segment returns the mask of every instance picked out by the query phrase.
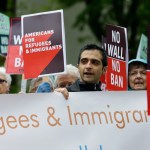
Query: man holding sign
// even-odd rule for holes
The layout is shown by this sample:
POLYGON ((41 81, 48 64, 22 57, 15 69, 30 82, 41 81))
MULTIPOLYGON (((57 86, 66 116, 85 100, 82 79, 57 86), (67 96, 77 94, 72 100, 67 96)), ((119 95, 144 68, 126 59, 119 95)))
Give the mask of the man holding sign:
POLYGON ((80 80, 76 80, 76 82, 72 85, 66 88, 60 88, 56 89, 56 91, 61 92, 64 96, 67 100, 69 96, 69 94, 68 92, 72 92, 89 91, 101 91, 100 87, 101 83, 99 81, 101 75, 105 74, 107 67, 107 57, 106 53, 104 49, 94 44, 89 44, 85 46, 80 50, 80 51, 78 59, 78 67, 80 75, 80 80))

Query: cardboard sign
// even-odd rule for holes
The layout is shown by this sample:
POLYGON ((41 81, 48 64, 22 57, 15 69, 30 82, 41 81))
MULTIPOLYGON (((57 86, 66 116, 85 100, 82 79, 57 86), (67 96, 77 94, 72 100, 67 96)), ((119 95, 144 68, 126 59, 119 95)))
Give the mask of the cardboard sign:
POLYGON ((9 38, 8 40, 9 36, 9 32, 10 26, 9 17, 1 13, 0 14, 0 55, 5 56, 7 55, 7 50, 8 42, 9 38))
POLYGON ((9 41, 8 52, 6 62, 6 69, 7 73, 12 74, 22 74, 24 72, 23 69, 23 64, 24 66, 23 60, 23 56, 22 43, 21 26, 21 18, 13 18, 11 19, 10 32, 10 36, 9 41))
POLYGON ((66 101, 61 93, 53 92, 54 93, 36 94, 0 94, 0 146, 1 150, 73 150, 149 150, 150 144, 149 140, 150 138, 150 118, 147 114, 146 91, 133 91, 105 92, 73 92, 69 93, 69 99, 66 101))
POLYGON ((108 57, 108 67, 106 75, 107 90, 127 90, 127 69, 128 55, 127 36, 126 28, 120 27, 119 26, 107 25, 106 28, 106 43, 104 44, 104 48, 106 49, 108 57))
POLYGON ((61 10, 57 10, 59 11, 53 11, 42 13, 27 15, 25 15, 21 17, 22 27, 22 33, 23 37, 22 41, 23 47, 24 71, 24 75, 25 79, 38 77, 39 76, 45 76, 45 75, 61 73, 65 72, 66 57, 64 56, 66 55, 65 50, 65 41, 64 28, 63 15, 63 11, 61 10))

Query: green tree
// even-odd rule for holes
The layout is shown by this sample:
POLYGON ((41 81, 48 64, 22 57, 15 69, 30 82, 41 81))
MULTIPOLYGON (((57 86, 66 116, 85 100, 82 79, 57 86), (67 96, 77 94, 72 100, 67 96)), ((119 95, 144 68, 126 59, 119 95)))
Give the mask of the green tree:
POLYGON ((135 58, 140 37, 142 33, 143 33, 147 35, 147 27, 150 21, 150 16, 149 18, 150 11, 149 7, 150 5, 150 1, 148 0, 140 1, 142 0, 123 0, 125 1, 117 0, 62 0, 54 0, 56 3, 56 1, 60 4, 60 8, 66 8, 70 7, 76 3, 81 2, 85 4, 85 8, 78 16, 74 24, 74 27, 78 28, 80 30, 84 30, 85 25, 88 25, 95 36, 98 40, 100 40, 102 35, 105 35, 105 25, 108 24, 112 24, 124 27, 126 27, 128 32, 128 40, 129 50, 130 59, 135 58))
POLYGON ((6 15, 10 16, 11 17, 15 16, 16 14, 16 0, 0 0, 0 12, 5 14, 6 15))

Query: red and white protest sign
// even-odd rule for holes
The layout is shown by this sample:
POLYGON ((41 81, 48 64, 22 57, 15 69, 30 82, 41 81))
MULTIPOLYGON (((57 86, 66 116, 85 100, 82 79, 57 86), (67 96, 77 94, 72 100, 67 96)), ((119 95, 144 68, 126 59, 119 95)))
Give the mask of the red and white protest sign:
MULTIPOLYGON (((106 76, 107 72, 101 76, 100 79, 101 85, 101 89, 102 91, 106 91, 107 90, 106 83, 106 76)), ((105 50, 105 46, 104 46, 106 43, 106 37, 102 36, 102 46, 105 50)))
POLYGON ((10 31, 10 36, 9 41, 8 52, 6 62, 6 69, 7 73, 14 74, 22 74, 23 72, 23 64, 24 64, 23 62, 22 47, 21 29, 21 18, 11 18, 10 31))
POLYGON ((148 45, 147 58, 148 65, 147 66, 147 96, 148 110, 148 115, 150 115, 150 26, 148 26, 148 45))
POLYGON ((24 75, 25 79, 38 77, 39 76, 44 76, 50 74, 54 74, 61 73, 65 71, 65 66, 66 62, 65 57, 65 41, 64 28, 63 13, 62 9, 57 11, 53 11, 40 13, 37 14, 25 15, 21 17, 22 27, 22 34, 23 38, 22 40, 23 48, 24 70, 24 75))
POLYGON ((108 67, 106 75, 107 90, 115 90, 113 91, 120 90, 127 90, 128 85, 127 78, 127 72, 128 67, 127 66, 128 58, 128 54, 127 37, 127 33, 126 28, 120 27, 119 26, 107 25, 106 28, 106 42, 104 45, 104 49, 105 47, 108 57, 108 67))

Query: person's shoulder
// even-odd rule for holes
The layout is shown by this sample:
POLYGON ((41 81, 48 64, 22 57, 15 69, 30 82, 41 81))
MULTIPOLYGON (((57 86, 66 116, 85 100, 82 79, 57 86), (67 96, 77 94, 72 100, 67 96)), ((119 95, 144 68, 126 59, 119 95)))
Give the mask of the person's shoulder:
POLYGON ((79 84, 79 79, 77 79, 73 84, 65 88, 69 91, 67 92, 79 92, 80 91, 79 84))

